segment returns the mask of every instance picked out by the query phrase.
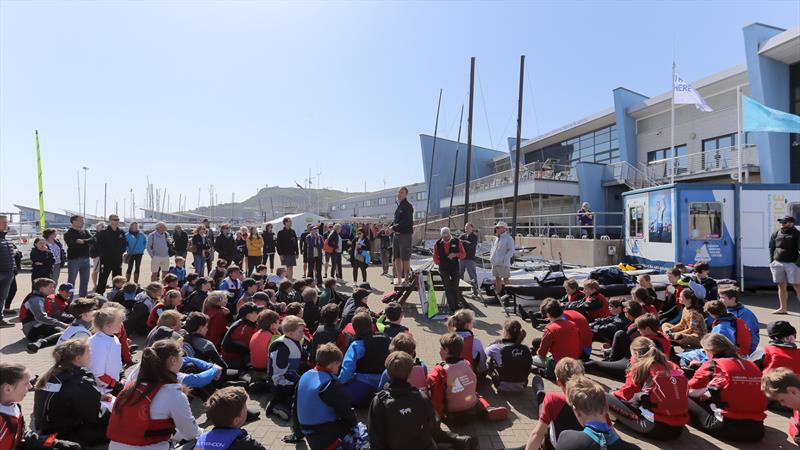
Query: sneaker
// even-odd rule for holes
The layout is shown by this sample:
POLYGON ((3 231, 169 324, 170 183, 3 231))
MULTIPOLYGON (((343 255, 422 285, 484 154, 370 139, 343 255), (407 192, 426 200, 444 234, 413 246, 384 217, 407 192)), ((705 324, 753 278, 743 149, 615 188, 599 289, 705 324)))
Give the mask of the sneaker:
POLYGON ((260 416, 260 412, 259 410, 252 407, 247 407, 247 411, 246 422, 252 422, 258 420, 260 416))
POLYGON ((16 316, 18 313, 19 312, 15 309, 7 309, 3 311, 3 316, 16 316))
POLYGON ((139 346, 136 344, 130 344, 129 347, 129 352, 132 354, 139 350, 139 346))
POLYGON ((542 403, 544 398, 545 390, 544 382, 542 377, 538 375, 534 375, 532 381, 532 388, 537 397, 538 405, 542 403))
POLYGON ((0 319, 0 328, 9 328, 14 326, 14 324, 9 322, 7 322, 1 318, 0 319))
POLYGON ((295 444, 303 442, 304 438, 305 437, 301 434, 297 433, 293 433, 283 437, 282 440, 284 443, 295 444))
POLYGON ((39 353, 38 352, 40 348, 39 344, 36 342, 31 342, 27 344, 26 348, 28 353, 33 354, 39 353))
POLYGON ((467 435, 462 435, 454 438, 452 444, 453 444, 453 448, 457 449, 461 449, 476 450, 477 448, 478 441, 477 439, 467 435))
POLYGON ((528 314, 521 305, 517 304, 517 313, 518 315, 523 321, 527 321, 529 317, 528 314))
POLYGON ((486 408, 487 419, 492 422, 506 420, 508 417, 508 409, 505 407, 490 407, 486 408))
POLYGON ((271 414, 276 416, 285 421, 289 421, 290 415, 284 408, 280 406, 275 406, 277 407, 273 407, 270 411, 268 408, 267 413, 268 415, 271 414))

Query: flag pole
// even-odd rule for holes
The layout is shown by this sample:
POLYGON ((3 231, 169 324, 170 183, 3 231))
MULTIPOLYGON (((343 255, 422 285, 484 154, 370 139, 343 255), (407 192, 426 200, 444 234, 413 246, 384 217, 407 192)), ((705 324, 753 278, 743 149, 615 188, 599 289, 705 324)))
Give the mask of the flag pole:
POLYGON ((37 167, 38 180, 39 196, 39 227, 42 233, 45 229, 45 215, 44 211, 43 188, 42 171, 41 164, 40 149, 38 131, 37 129, 35 132, 36 147, 37 167))
MULTIPOLYGON (((741 203, 742 193, 743 178, 742 161, 742 152, 743 148, 742 143, 742 90, 740 84, 737 88, 737 168, 738 166, 737 186, 739 201, 741 203)), ((744 267, 742 251, 744 246, 742 242, 743 236, 741 230, 738 230, 737 250, 739 275, 740 290, 744 291, 744 267)), ((739 220, 739 226, 741 226, 741 220, 739 220)))
POLYGON ((674 100, 675 92, 675 63, 674 60, 672 64, 671 107, 671 128, 670 161, 670 183, 674 185, 675 179, 675 166, 676 162, 675 147, 675 104, 674 100))
POLYGON ((451 227, 453 200, 455 188, 455 183, 457 171, 459 154, 460 142, 461 131, 463 122, 463 116, 464 106, 462 103, 461 109, 459 126, 457 138, 457 143, 455 153, 455 161, 453 171, 453 176, 451 186, 451 190, 450 201, 448 211, 448 228, 451 227))
POLYGON ((443 88, 440 88, 438 99, 436 116, 435 125, 432 148, 426 197, 426 206, 422 239, 423 245, 427 237, 427 233, 429 217, 431 190, 433 182, 432 178, 434 169, 436 144, 438 132, 438 126, 441 102, 443 88))

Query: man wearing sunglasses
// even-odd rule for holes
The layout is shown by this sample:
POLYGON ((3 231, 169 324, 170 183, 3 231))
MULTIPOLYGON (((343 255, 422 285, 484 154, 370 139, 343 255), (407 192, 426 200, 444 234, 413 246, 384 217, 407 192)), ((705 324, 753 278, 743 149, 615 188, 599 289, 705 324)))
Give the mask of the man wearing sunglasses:
POLYGON ((124 232, 119 226, 120 219, 117 215, 113 214, 109 216, 109 225, 95 236, 95 245, 101 267, 100 275, 96 289, 97 293, 103 294, 106 288, 106 284, 110 275, 115 276, 121 275, 122 269, 123 254, 127 247, 127 240, 124 232))

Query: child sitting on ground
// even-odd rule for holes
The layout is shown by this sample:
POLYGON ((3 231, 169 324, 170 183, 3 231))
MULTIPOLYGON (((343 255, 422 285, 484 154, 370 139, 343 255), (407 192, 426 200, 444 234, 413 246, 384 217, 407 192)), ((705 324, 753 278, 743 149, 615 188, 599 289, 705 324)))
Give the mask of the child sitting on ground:
POLYGON ((680 297, 680 302, 683 306, 683 310, 681 314, 681 318, 678 324, 674 325, 667 323, 662 323, 662 329, 673 342, 678 345, 685 348, 694 348, 699 347, 701 338, 707 333, 705 320, 701 311, 701 302, 696 296, 692 290, 687 288, 682 290, 680 297))
POLYGON ((347 348, 347 344, 345 336, 338 328, 337 323, 339 311, 339 307, 334 303, 329 303, 322 307, 320 322, 309 344, 309 354, 310 362, 315 363, 316 350, 322 345, 326 343, 334 343, 338 348, 344 352, 347 348))
POLYGON ((89 368, 97 380, 99 391, 104 394, 109 393, 116 396, 122 389, 125 383, 120 380, 120 376, 123 366, 121 344, 116 334, 123 328, 124 310, 107 305, 101 308, 95 312, 93 320, 94 327, 97 331, 89 340, 91 351, 91 363, 89 368))
POLYGON ((663 302, 659 300, 656 292, 652 285, 651 276, 648 274, 642 274, 637 277, 637 286, 645 289, 648 295, 649 299, 646 303, 653 305, 656 310, 660 311, 663 302))
POLYGON ((564 312, 559 302, 549 297, 540 306, 541 315, 548 318, 549 323, 545 328, 541 338, 533 338, 532 349, 536 354, 533 358, 533 366, 541 370, 544 376, 550 379, 554 378, 553 370, 557 362, 565 357, 580 359, 583 351, 577 327, 574 323, 563 316, 564 312))
POLYGON ((193 290, 187 295, 182 303, 182 312, 186 313, 202 311, 202 308, 205 300, 212 288, 212 280, 204 277, 200 277, 195 280, 193 290))
POLYGON ((648 293, 647 289, 640 287, 634 287, 631 292, 631 296, 632 300, 639 302, 642 306, 645 312, 649 314, 657 315, 658 311, 655 306, 651 303, 652 299, 648 293))
POLYGON ((235 302, 235 308, 238 312, 238 308, 247 303, 253 303, 253 297, 258 289, 258 283, 252 278, 245 278, 242 282, 241 286, 242 290, 242 294, 240 298, 235 302))
POLYGON ((305 325, 302 319, 296 316, 288 316, 282 321, 283 334, 270 346, 269 363, 269 372, 274 388, 274 394, 266 409, 267 415, 274 414, 284 420, 288 420, 291 416, 291 409, 296 386, 302 374, 309 368, 307 364, 307 347, 303 342, 303 332, 305 325))
POLYGON ((133 335, 137 335, 146 336, 149 330, 147 324, 150 314, 152 310, 160 300, 164 292, 163 287, 160 282, 154 282, 147 285, 144 291, 136 295, 135 300, 126 321, 125 326, 129 333, 133 335))
POLYGON ((389 353, 390 339, 382 334, 373 334, 373 325, 371 316, 366 312, 360 312, 355 315, 352 322, 355 333, 355 338, 348 348, 343 361, 339 379, 348 395, 352 405, 356 406, 368 404, 371 398, 380 387, 379 383, 384 367, 385 360, 389 353))
POLYGON ((59 338, 57 344, 60 344, 71 339, 86 339, 90 338, 92 334, 91 329, 94 312, 97 307, 97 301, 93 298, 77 298, 69 307, 70 313, 76 318, 65 330, 59 338))
POLYGON ((470 309, 462 309, 457 311, 452 317, 452 321, 453 331, 461 337, 464 343, 461 357, 469 362, 480 379, 484 378, 488 370, 488 360, 482 343, 479 338, 475 337, 472 331, 475 319, 475 313, 470 309))
POLYGON ((128 311, 132 310, 135 303, 137 295, 142 291, 136 283, 132 282, 125 282, 121 290, 112 297, 107 297, 112 301, 122 304, 128 311))
POLYGON ((318 303, 320 307, 324 307, 327 303, 334 303, 338 304, 339 302, 338 296, 337 296, 335 291, 336 281, 334 278, 326 278, 323 282, 323 286, 320 291, 318 303))
POLYGON ((280 335, 278 328, 278 314, 270 309, 263 309, 258 314, 256 322, 258 329, 252 336, 249 343, 250 355, 250 363, 252 367, 251 380, 266 383, 267 373, 269 366, 268 358, 270 345, 273 341, 277 340, 280 335))
POLYGON ((33 283, 32 292, 25 297, 19 309, 19 319, 22 324, 22 330, 25 336, 29 340, 28 353, 36 353, 39 349, 54 345, 68 325, 48 315, 45 306, 45 299, 54 292, 55 284, 50 278, 37 278, 33 283))
POLYGON ((185 283, 181 287, 181 291, 182 297, 186 300, 189 296, 196 288, 195 284, 200 277, 198 273, 193 272, 186 275, 185 283))
POLYGON ((383 326, 382 332, 391 339, 395 337, 397 334, 409 332, 409 329, 401 324, 404 317, 402 306, 396 302, 390 302, 385 307, 383 316, 378 321, 378 327, 383 326))
POLYGON ((227 271, 228 261, 224 259, 220 258, 216 261, 215 269, 207 276, 213 281, 213 285, 215 289, 219 286, 222 281, 227 275, 227 271))
POLYGON ((179 290, 180 288, 178 283, 178 279, 176 275, 170 273, 164 274, 163 283, 164 291, 166 292, 170 290, 179 290))
POLYGON ((320 308, 318 305, 318 290, 314 287, 307 287, 302 291, 303 309, 303 313, 302 317, 310 330, 316 330, 320 320, 320 308))
POLYGON ((591 328, 594 341, 602 342, 608 344, 612 342, 613 338, 617 331, 623 331, 627 329, 631 322, 629 321, 624 312, 623 301, 619 299, 613 299, 609 301, 609 307, 611 315, 607 318, 597 319, 591 324, 591 328))
POLYGON ((72 300, 74 287, 71 283, 62 283, 54 294, 48 295, 45 300, 45 310, 49 316, 63 323, 71 323, 74 318, 67 310, 72 300))
POLYGON ((222 356, 230 368, 235 369, 244 369, 250 364, 250 353, 249 344, 252 337, 256 330, 255 322, 261 309, 251 304, 245 304, 239 310, 236 321, 232 324, 222 339, 222 356))
POLYGON ((166 291, 163 297, 150 311, 147 321, 148 330, 152 330, 155 326, 158 319, 165 311, 172 310, 180 311, 182 303, 182 298, 179 290, 175 289, 166 291))
POLYGON ((723 302, 726 307, 728 312, 745 323, 749 331, 750 337, 750 345, 747 354, 752 354, 758 347, 760 341, 759 328, 760 327, 758 319, 752 311, 740 303, 740 291, 735 287, 730 286, 720 289, 718 293, 719 299, 723 302))
POLYGON ((530 349, 522 343, 526 336, 526 332, 522 328, 522 324, 516 320, 506 320, 503 326, 503 336, 501 340, 490 345, 486 351, 489 362, 489 372, 494 385, 500 392, 520 392, 526 389, 532 361, 532 357, 530 349))
POLYGON ((716 280, 710 277, 710 264, 703 262, 694 265, 693 270, 693 274, 691 277, 693 281, 699 283, 704 288, 705 292, 702 296, 696 292, 697 296, 706 301, 718 299, 717 284, 716 280))
POLYGON ((282 280, 278 286, 277 299, 280 303, 288 304, 293 301, 292 286, 292 282, 289 280, 282 280))
POLYGON ((590 279, 586 279, 583 283, 583 291, 585 294, 585 298, 564 304, 563 308, 567 310, 576 310, 582 314, 591 322, 596 319, 610 316, 608 305, 608 301, 604 295, 600 291, 600 285, 596 280, 590 279))
POLYGON ((791 439, 796 445, 800 446, 800 376, 791 370, 786 368, 777 368, 764 374, 761 381, 761 386, 762 390, 768 398, 778 402, 784 407, 792 409, 793 413, 792 417, 789 421, 789 425, 788 432, 791 439))
POLYGON ((202 312, 209 317, 207 339, 211 341, 217 349, 222 349, 222 340, 227 331, 229 310, 224 306, 227 300, 227 294, 221 291, 214 291, 209 293, 203 304, 202 312))
POLYGON ((675 324, 680 320, 681 314, 681 307, 678 302, 681 292, 685 287, 679 283, 682 274, 678 268, 673 268, 668 270, 666 275, 669 283, 666 287, 664 301, 659 312, 659 320, 662 324, 666 323, 675 324))
POLYGON ((266 448, 247 433, 247 431, 241 428, 246 422, 248 415, 248 410, 246 404, 248 397, 246 391, 240 387, 226 387, 214 392, 205 403, 206 417, 214 427, 212 430, 202 433, 195 442, 191 442, 185 445, 181 450, 208 449, 218 449, 223 450, 232 449, 262 450, 266 448))
MULTIPOLYGON (((722 301, 718 300, 706 302, 704 309, 713 319, 711 333, 718 333, 724 336, 737 347, 739 354, 744 355, 748 354, 750 341, 750 335, 746 325, 743 320, 737 318, 728 312, 722 301)), ((708 359, 706 352, 702 349, 696 349, 683 352, 677 355, 680 359, 680 365, 686 369, 695 369, 708 359)))
POLYGON ((106 297, 111 300, 114 300, 117 294, 122 290, 124 286, 127 282, 127 277, 119 275, 112 278, 112 286, 105 294, 106 297))
POLYGON ((179 288, 182 288, 186 282, 187 276, 185 265, 185 258, 180 256, 175 256, 175 266, 171 266, 167 272, 176 276, 179 288))
POLYGON ((770 344, 764 347, 764 356, 761 366, 764 374, 773 369, 783 367, 791 369, 794 373, 800 373, 800 351, 796 344, 796 330, 789 322, 783 321, 777 321, 767 324, 767 333, 770 339, 770 344))
POLYGON ((564 281, 563 286, 566 292, 564 296, 562 297, 561 302, 563 304, 580 301, 585 298, 585 293, 581 288, 578 282, 575 278, 571 278, 564 281))
MULTIPOLYGON (((416 357, 416 343, 413 337, 409 334, 401 333, 393 338, 389 346, 390 353, 397 351, 405 352, 414 359, 414 364, 407 380, 410 385, 418 389, 427 395, 428 391, 427 379, 428 367, 416 357)), ((389 377, 388 373, 385 369, 379 382, 379 389, 385 389, 386 385, 389 381, 389 377)))
POLYGON ((206 338, 209 329, 208 324, 208 316, 199 312, 193 312, 188 315, 184 325, 185 334, 183 342, 183 349, 185 355, 203 360, 219 366, 224 370, 227 370, 227 364, 222 358, 213 343, 206 338))

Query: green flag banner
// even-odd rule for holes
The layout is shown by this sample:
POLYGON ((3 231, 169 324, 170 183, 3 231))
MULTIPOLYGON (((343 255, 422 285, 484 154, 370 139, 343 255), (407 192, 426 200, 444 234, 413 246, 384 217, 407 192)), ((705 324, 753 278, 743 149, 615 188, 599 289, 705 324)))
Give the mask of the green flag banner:
POLYGON ((38 131, 37 129, 35 134, 36 146, 36 153, 37 163, 38 179, 39 201, 39 228, 42 233, 45 229, 45 215, 44 211, 43 188, 42 172, 39 141, 38 131))
POLYGON ((432 276, 430 272, 428 272, 429 283, 428 292, 427 317, 431 319, 437 316, 439 311, 438 308, 438 304, 434 290, 432 276))

